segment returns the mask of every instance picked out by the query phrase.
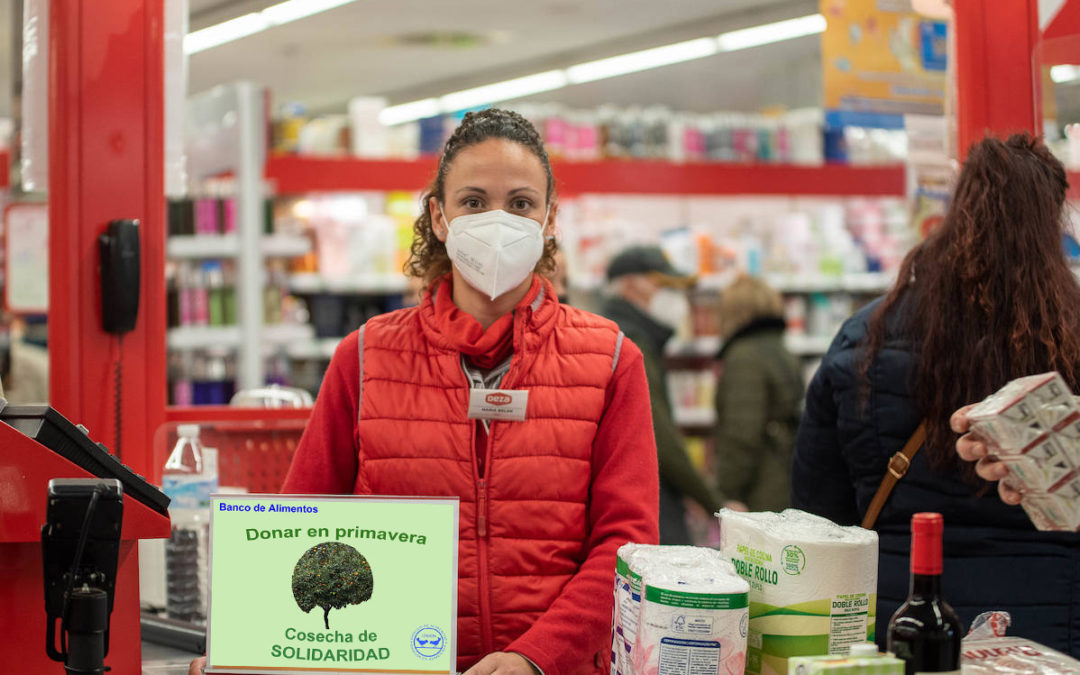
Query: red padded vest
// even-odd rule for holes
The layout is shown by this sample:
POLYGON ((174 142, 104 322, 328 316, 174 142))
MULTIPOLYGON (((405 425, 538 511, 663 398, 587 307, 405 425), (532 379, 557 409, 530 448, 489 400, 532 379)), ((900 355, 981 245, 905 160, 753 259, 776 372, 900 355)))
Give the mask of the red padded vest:
POLYGON ((475 422, 467 418, 469 386, 458 353, 440 333, 434 319, 434 293, 429 293, 421 306, 372 318, 360 332, 360 401, 356 435, 360 450, 355 493, 460 496, 458 659, 462 670, 487 653, 503 650, 549 608, 587 556, 588 515, 594 438, 605 407, 605 395, 623 342, 615 323, 558 303, 546 281, 537 301, 516 311, 513 329, 513 359, 500 388, 529 390, 526 422, 493 422, 486 447, 486 476, 478 475, 474 446, 475 422))

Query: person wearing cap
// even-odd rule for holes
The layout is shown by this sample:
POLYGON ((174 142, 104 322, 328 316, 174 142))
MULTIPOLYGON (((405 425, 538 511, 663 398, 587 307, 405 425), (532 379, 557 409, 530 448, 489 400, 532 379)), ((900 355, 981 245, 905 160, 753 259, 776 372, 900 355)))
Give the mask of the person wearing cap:
POLYGON ((619 253, 611 260, 607 269, 608 291, 600 313, 616 322, 629 339, 640 348, 643 355, 649 388, 654 431, 658 455, 660 482, 660 544, 692 544, 685 520, 684 497, 690 497, 711 514, 724 506, 745 510, 745 506, 737 502, 726 502, 718 492, 709 486, 690 461, 683 438, 674 420, 667 388, 667 370, 663 362, 663 348, 675 333, 675 329, 687 319, 689 306, 685 291, 696 281, 675 269, 659 247, 651 246, 634 246, 619 253))

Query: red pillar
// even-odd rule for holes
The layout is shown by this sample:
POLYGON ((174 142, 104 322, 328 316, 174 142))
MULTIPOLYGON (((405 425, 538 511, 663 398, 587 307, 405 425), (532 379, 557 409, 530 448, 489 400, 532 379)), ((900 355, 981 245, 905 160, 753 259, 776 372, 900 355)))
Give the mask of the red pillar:
POLYGON ((1032 55, 1039 38, 1037 0, 954 0, 956 38, 958 145, 961 155, 966 155, 967 149, 989 132, 998 135, 1019 131, 1038 131, 1036 89, 1033 75, 1032 55))
POLYGON ((140 473, 153 476, 151 437, 163 419, 166 401, 164 279, 165 208, 163 189, 163 0, 66 0, 51 3, 49 57, 50 165, 49 188, 50 247, 50 392, 52 405, 69 418, 88 427, 93 438, 121 451, 122 461, 140 473), (111 219, 135 218, 140 221, 142 262, 139 313, 135 329, 120 339, 102 330, 97 238, 111 219), (118 361, 122 367, 122 399, 116 400, 114 368, 118 361), (119 431, 115 425, 117 403, 123 413, 119 431))

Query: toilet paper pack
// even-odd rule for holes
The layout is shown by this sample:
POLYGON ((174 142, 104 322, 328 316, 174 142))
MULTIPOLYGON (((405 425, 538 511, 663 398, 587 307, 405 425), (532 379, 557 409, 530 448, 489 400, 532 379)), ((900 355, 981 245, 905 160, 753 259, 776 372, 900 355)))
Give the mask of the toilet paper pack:
POLYGON ((846 654, 850 645, 874 639, 875 628, 878 548, 876 533, 859 527, 841 527, 826 519, 792 509, 781 512, 738 513, 725 509, 720 512, 721 553, 732 561, 738 573, 748 581, 750 590, 747 673, 775 675, 788 673, 788 657, 830 654, 846 654))
POLYGON ((635 553, 645 545, 628 543, 617 549, 612 634, 611 675, 627 675, 630 671, 630 656, 636 636, 638 616, 640 609, 641 591, 640 574, 631 571, 630 562, 635 553))
POLYGON ((743 675, 746 659, 746 640, 748 629, 748 584, 722 561, 717 560, 699 567, 693 576, 665 573, 646 573, 643 579, 643 592, 637 638, 633 654, 634 672, 638 675, 743 675))
POLYGON ((699 547, 626 544, 617 551, 611 673, 622 675, 713 675, 736 675, 744 670, 748 621, 748 585, 718 551, 699 547))

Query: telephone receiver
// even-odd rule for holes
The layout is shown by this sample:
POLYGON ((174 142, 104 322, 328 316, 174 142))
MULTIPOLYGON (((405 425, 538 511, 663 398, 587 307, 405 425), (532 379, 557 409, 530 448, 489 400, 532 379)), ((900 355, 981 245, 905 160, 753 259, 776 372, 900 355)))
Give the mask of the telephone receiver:
POLYGON ((134 329, 138 311, 140 287, 140 240, 138 220, 131 219, 110 220, 105 232, 98 237, 101 281, 103 328, 106 332, 120 334, 134 329))

